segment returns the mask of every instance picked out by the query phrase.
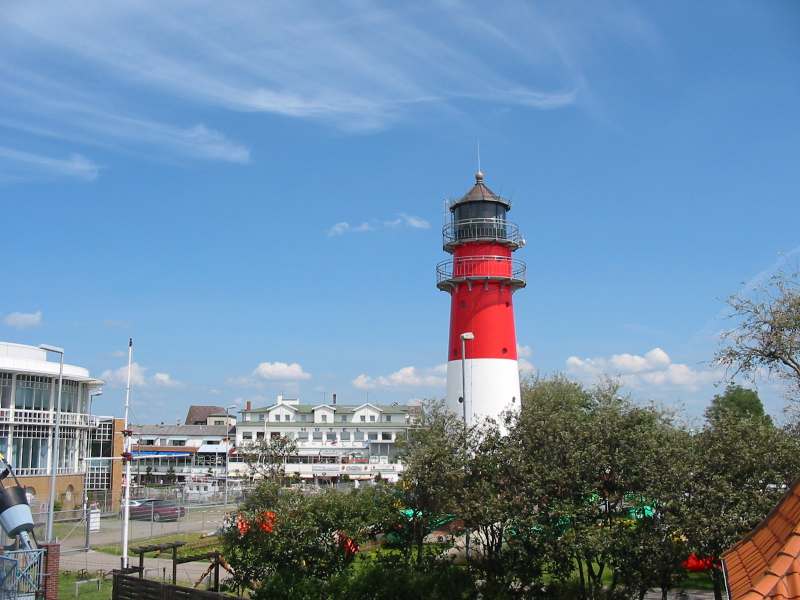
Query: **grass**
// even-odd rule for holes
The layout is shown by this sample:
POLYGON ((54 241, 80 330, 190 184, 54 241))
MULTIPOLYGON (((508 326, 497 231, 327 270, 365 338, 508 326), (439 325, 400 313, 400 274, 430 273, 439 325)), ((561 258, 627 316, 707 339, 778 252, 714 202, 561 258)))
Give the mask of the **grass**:
MULTIPOLYGON (((102 580, 99 592, 94 582, 85 584, 79 587, 78 600, 109 600, 112 596, 112 582, 109 580, 102 580)), ((62 572, 59 576, 59 597, 66 599, 75 597, 75 582, 79 579, 77 574, 69 572, 62 572)))
MULTIPOLYGON (((215 536, 209 536, 203 537, 203 533, 184 533, 150 538, 131 544, 131 555, 134 556, 133 549, 139 546, 163 544, 174 542, 185 542, 185 545, 178 548, 178 556, 183 557, 221 550, 221 544, 219 538, 215 536)), ((116 544, 93 546, 94 550, 114 555, 121 555, 121 544, 116 544)), ((172 558, 171 549, 163 552, 149 552, 144 555, 149 558, 172 558)))

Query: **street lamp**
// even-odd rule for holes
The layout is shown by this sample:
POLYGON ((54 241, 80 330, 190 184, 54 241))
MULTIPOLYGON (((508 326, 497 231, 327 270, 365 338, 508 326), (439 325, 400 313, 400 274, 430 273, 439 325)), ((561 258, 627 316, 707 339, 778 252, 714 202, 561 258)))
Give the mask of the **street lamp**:
POLYGON ((225 443, 226 441, 225 450, 225 463, 224 486, 224 504, 227 505, 228 501, 228 472, 229 450, 229 433, 230 427, 228 410, 236 408, 236 405, 225 406, 225 413, 226 417, 225 422, 226 432, 225 443))
POLYGON ((466 341, 475 339, 474 332, 465 332, 460 335, 461 344, 462 388, 462 393, 461 398, 462 404, 464 425, 467 426, 467 404, 465 387, 466 389, 466 341))
POLYGON ((38 347, 46 352, 56 353, 60 355, 59 378, 56 413, 55 415, 53 439, 51 450, 51 466, 50 483, 46 537, 47 542, 52 542, 53 538, 54 507, 55 503, 56 479, 56 475, 58 467, 59 457, 61 401, 62 395, 64 356, 64 348, 43 344, 38 347))
MULTIPOLYGON (((463 420, 465 428, 465 446, 467 439, 466 435, 467 419, 466 384, 466 341, 475 339, 474 332, 465 332, 460 335, 461 343, 461 355, 462 377, 462 397, 461 395, 463 414, 463 420)), ((469 564, 470 552, 470 541, 471 533, 468 527, 465 531, 466 536, 465 543, 465 557, 467 564, 469 564)))

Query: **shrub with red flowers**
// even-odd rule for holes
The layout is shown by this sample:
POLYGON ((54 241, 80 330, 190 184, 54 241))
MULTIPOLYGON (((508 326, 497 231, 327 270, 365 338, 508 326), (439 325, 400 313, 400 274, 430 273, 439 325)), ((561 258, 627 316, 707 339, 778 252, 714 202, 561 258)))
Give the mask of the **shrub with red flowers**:
POLYGON ((327 579, 343 571, 359 551, 359 546, 376 532, 374 525, 383 521, 393 510, 389 493, 381 489, 366 488, 345 493, 332 491, 316 495, 306 495, 298 491, 283 489, 271 483, 264 483, 245 501, 240 510, 231 520, 224 535, 224 555, 234 571, 233 586, 241 590, 257 590, 271 580, 279 579, 284 583, 310 578, 327 579))

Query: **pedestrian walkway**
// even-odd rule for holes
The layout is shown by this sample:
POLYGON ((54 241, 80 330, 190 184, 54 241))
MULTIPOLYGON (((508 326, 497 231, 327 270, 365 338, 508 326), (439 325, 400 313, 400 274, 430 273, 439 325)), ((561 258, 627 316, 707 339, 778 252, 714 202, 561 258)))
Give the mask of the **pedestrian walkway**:
MULTIPOLYGON (((714 600, 714 595, 713 591, 683 590, 679 590, 675 591, 671 591, 668 596, 669 600, 714 600)), ((661 590, 652 590, 645 595, 645 600, 661 600, 661 590)), ((727 598, 727 597, 723 591, 723 598, 727 598)))

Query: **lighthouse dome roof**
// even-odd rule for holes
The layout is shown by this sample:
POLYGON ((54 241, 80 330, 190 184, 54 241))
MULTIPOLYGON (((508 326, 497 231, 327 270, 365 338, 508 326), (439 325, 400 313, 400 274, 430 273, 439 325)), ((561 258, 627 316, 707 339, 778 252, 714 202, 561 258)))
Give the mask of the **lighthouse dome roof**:
POLYGON ((475 173, 475 183, 471 189, 462 197, 452 202, 450 206, 451 210, 457 206, 465 203, 474 202, 491 202, 500 203, 510 210, 511 202, 495 193, 484 183, 484 173, 480 170, 475 173))

